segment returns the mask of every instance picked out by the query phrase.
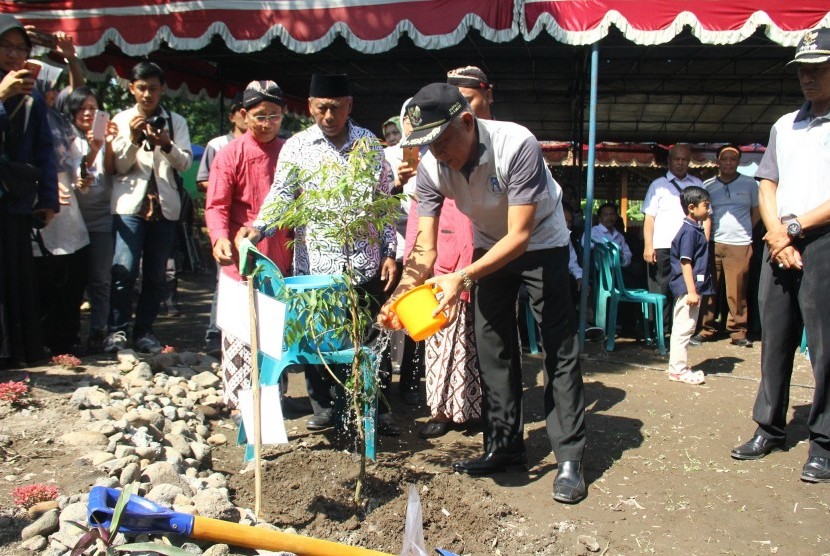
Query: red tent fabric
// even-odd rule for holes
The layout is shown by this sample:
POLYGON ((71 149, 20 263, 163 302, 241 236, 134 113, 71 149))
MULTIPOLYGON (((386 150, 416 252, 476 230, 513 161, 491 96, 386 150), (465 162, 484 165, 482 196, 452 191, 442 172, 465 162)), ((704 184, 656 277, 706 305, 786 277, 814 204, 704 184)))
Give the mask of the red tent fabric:
POLYGON ((545 30, 558 41, 574 45, 586 45, 595 43, 607 35, 612 24, 629 40, 640 45, 651 45, 669 42, 687 26, 703 44, 735 44, 749 37, 761 26, 765 26, 765 35, 773 41, 784 46, 794 46, 805 30, 821 26, 830 26, 830 6, 826 0, 800 0, 796 3, 782 0, 754 0, 747 2, 728 2, 718 0, 523 0, 522 34, 529 41, 545 30))
POLYGON ((144 55, 156 50, 163 41, 174 50, 197 50, 209 44, 218 35, 232 51, 243 53, 262 50, 276 39, 291 50, 301 53, 316 52, 328 46, 338 36, 343 36, 351 48, 364 53, 384 52, 395 46, 403 33, 409 35, 417 46, 430 49, 441 48, 456 44, 466 36, 470 29, 476 29, 491 42, 505 42, 518 36, 517 3, 512 0, 501 0, 493 2, 450 0, 318 0, 312 3, 287 0, 182 0, 170 2, 166 0, 66 0, 28 4, 6 1, 0 2, 1 9, 48 32, 63 30, 75 36, 82 58, 101 54, 109 41, 129 56, 144 55))

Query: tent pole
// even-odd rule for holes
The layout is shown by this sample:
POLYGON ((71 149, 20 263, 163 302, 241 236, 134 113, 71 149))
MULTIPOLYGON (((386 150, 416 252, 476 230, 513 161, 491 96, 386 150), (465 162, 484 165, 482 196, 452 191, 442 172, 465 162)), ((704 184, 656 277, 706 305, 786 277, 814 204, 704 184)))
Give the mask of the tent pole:
POLYGON ((591 45, 591 67, 590 90, 588 151, 587 174, 586 201, 584 212, 584 219, 585 223, 583 239, 583 286, 580 292, 579 337, 580 352, 584 352, 586 320, 588 304, 588 285, 591 275, 591 233, 594 190, 596 143, 597 100, 598 77, 598 66, 599 42, 591 45))

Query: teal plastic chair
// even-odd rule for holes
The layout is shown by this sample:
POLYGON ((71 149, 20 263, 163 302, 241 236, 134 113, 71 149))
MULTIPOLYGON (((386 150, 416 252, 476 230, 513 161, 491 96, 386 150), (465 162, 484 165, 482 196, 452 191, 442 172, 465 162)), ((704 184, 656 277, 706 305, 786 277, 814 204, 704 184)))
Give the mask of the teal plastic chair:
POLYGON ((531 307, 529 299, 525 301, 524 311, 525 313, 525 320, 529 349, 531 354, 538 354, 541 350, 541 345, 537 336, 537 326, 531 307))
POLYGON ((622 276, 619 247, 615 243, 605 241, 594 245, 594 252, 597 253, 596 259, 599 285, 597 295, 596 321, 598 326, 603 326, 606 333, 606 351, 613 351, 615 345, 617 313, 620 302, 639 304, 642 310, 643 336, 647 342, 656 344, 661 355, 667 354, 665 345, 663 316, 663 308, 666 302, 665 296, 640 289, 626 289, 622 276), (656 325, 656 338, 652 338, 649 323, 649 310, 652 306, 656 325))
MULTIPOLYGON (((284 277, 275 264, 246 240, 240 244, 240 275, 252 277, 257 291, 286 303, 286 329, 292 320, 300 319, 304 310, 301 293, 309 290, 334 287, 340 282, 340 277, 332 275, 308 275, 284 277)), ((324 363, 333 364, 352 364, 356 352, 348 340, 322 334, 322 344, 319 354, 313 341, 307 338, 291 344, 284 342, 282 355, 279 360, 262 353, 257 354, 260 372, 260 384, 264 386, 277 385, 286 367, 298 364, 320 365, 324 363)), ((377 401, 376 396, 371 403, 367 403, 364 410, 365 450, 366 456, 373 460, 376 456, 376 429, 377 401)), ((373 355, 366 347, 361 347, 365 360, 364 377, 367 392, 374 390, 373 355)), ((247 436, 241 424, 238 439, 240 443, 246 443, 245 462, 253 458, 253 446, 247 443, 247 436)))

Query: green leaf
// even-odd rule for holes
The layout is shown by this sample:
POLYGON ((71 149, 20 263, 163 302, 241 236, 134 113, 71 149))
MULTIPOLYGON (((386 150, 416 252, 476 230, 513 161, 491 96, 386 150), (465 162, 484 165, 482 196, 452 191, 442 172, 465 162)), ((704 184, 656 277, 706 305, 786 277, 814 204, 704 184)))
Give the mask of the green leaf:
POLYGON ((123 488, 114 508, 113 515, 109 531, 113 536, 117 533, 120 525, 122 514, 129 500, 130 496, 136 493, 138 489, 138 483, 131 483, 123 488))

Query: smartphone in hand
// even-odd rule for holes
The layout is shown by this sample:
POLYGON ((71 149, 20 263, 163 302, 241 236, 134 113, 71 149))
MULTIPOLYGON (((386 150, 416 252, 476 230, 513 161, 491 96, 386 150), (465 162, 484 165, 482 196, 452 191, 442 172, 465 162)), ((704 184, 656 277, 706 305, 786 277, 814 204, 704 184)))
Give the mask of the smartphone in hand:
POLYGON ((94 114, 92 127, 93 137, 96 141, 104 141, 106 136, 106 132, 109 121, 109 117, 108 113, 97 109, 94 114))
POLYGON ((31 78, 36 80, 40 72, 42 67, 40 64, 30 61, 26 61, 24 64, 24 69, 28 70, 31 78))
POLYGON ((411 147, 403 147, 403 160, 409 167, 413 169, 417 168, 419 162, 420 156, 420 152, 419 147, 415 146, 411 147))

